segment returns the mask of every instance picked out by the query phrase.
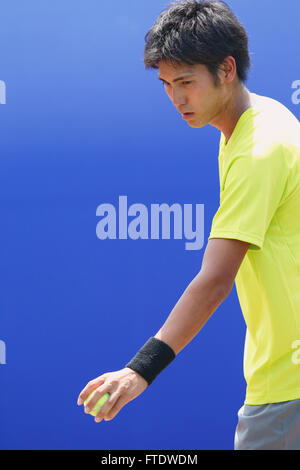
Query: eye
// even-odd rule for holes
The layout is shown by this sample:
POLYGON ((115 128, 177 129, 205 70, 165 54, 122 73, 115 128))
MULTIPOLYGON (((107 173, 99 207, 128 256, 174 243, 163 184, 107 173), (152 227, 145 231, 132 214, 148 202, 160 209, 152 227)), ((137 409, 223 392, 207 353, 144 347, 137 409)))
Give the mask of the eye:
POLYGON ((182 84, 184 85, 188 85, 192 83, 192 81, 183 81, 182 84))

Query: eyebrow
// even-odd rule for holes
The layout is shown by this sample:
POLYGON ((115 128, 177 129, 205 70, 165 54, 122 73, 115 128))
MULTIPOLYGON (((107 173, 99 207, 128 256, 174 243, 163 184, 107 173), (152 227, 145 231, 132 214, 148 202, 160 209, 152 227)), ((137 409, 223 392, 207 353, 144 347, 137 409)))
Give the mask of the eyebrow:
MULTIPOLYGON (((185 78, 194 76, 194 74, 192 73, 188 73, 190 74, 187 74, 183 76, 177 78, 173 80, 173 84, 174 83, 178 81, 183 80, 185 78)), ((165 80, 160 77, 158 77, 159 80, 163 82, 164 82, 168 83, 165 80)))

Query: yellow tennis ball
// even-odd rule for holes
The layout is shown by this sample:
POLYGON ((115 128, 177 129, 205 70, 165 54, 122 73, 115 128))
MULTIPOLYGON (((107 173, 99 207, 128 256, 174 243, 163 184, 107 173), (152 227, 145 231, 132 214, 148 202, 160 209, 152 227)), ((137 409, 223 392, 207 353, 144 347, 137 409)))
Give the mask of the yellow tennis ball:
MULTIPOLYGON (((108 399, 110 395, 109 393, 105 393, 97 402, 89 413, 90 414, 93 416, 96 416, 99 412, 102 407, 108 399)), ((84 402, 85 407, 89 398, 96 392, 92 392, 87 398, 84 402)))

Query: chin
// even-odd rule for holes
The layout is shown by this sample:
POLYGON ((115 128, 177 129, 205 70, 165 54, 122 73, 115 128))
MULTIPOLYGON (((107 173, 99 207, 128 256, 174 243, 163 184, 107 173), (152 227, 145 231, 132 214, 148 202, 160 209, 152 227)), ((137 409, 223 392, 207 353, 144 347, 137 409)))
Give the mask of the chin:
POLYGON ((191 120, 188 124, 190 127, 195 128, 201 128, 205 126, 205 124, 201 124, 201 122, 191 122, 191 120))

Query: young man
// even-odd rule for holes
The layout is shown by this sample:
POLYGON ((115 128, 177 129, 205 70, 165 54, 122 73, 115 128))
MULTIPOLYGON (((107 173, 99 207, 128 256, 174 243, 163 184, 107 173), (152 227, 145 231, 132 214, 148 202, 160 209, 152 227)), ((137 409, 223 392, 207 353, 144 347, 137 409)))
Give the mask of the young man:
POLYGON ((220 206, 214 217, 200 272, 190 284, 155 337, 150 338, 133 359, 122 370, 102 375, 88 383, 80 394, 78 404, 82 403, 92 391, 97 390, 85 410, 91 409, 102 395, 110 392, 110 397, 98 414, 98 421, 113 419, 124 405, 142 393, 155 378, 197 334, 213 313, 229 294, 235 281, 240 304, 247 326, 244 362, 244 368, 247 385, 245 403, 238 414, 238 423, 235 438, 235 449, 300 449, 300 366, 299 362, 300 328, 300 124, 290 111, 277 101, 250 93, 244 85, 250 64, 247 33, 224 1, 186 0, 171 4, 159 17, 153 27, 146 35, 145 67, 159 69, 159 76, 172 103, 190 127, 199 128, 209 124, 220 130, 219 172, 220 178, 220 206))

